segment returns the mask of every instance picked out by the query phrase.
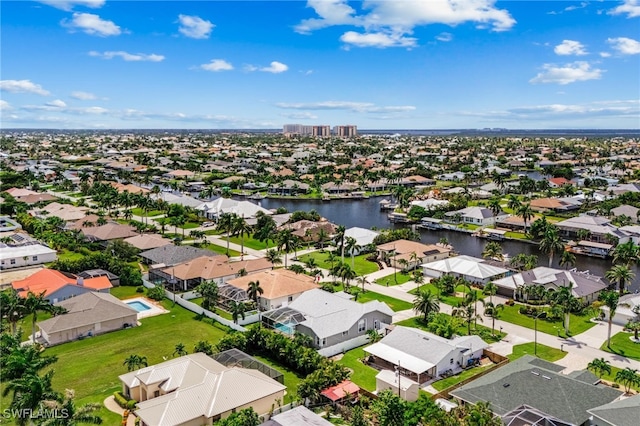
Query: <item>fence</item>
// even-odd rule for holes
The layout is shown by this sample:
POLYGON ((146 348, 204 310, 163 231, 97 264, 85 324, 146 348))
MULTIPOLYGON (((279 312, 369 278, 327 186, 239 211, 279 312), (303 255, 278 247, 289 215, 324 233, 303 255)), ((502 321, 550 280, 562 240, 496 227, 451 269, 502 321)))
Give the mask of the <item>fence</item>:
POLYGON ((330 357, 347 351, 366 344, 370 341, 368 335, 362 335, 341 343, 318 350, 319 354, 325 357, 330 357))

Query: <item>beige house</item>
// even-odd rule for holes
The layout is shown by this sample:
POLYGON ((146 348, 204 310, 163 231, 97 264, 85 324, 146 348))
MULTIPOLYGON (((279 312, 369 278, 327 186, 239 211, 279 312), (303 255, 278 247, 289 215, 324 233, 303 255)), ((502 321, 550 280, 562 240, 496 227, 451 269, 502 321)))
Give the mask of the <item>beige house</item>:
POLYGON ((422 264, 448 258, 452 251, 450 248, 439 245, 431 244, 421 244, 423 243, 407 240, 397 240, 377 246, 378 255, 381 260, 391 266, 402 269, 411 270, 422 264))
POLYGON ((293 301, 304 292, 319 287, 316 283, 314 278, 304 274, 298 274, 286 269, 279 269, 260 272, 252 275, 237 278, 227 281, 228 285, 242 290, 246 292, 249 288, 249 282, 259 282, 260 286, 264 292, 258 296, 258 302, 260 310, 264 311, 276 309, 287 305, 293 301))
POLYGON ((89 292, 57 303, 55 304, 66 309, 67 313, 55 316, 51 318, 37 323, 40 330, 40 342, 47 345, 55 345, 112 331, 120 330, 126 327, 132 327, 137 325, 137 311, 110 294, 106 293, 89 292))
POLYGON ((257 370, 238 368, 227 368, 203 353, 194 353, 119 376, 123 386, 123 393, 139 402, 135 413, 140 419, 140 426, 183 426, 194 426, 211 425, 216 421, 227 417, 234 412, 251 406, 260 416, 267 413, 284 398, 286 387, 257 370))

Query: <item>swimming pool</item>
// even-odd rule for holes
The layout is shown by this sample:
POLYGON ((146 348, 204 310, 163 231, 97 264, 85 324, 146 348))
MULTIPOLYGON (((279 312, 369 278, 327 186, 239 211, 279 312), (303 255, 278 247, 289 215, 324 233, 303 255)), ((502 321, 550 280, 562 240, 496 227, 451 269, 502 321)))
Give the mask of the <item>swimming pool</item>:
POLYGON ((136 310, 137 312, 141 312, 146 311, 151 309, 151 307, 140 301, 135 300, 137 301, 133 301, 127 302, 125 303, 130 306, 136 310))

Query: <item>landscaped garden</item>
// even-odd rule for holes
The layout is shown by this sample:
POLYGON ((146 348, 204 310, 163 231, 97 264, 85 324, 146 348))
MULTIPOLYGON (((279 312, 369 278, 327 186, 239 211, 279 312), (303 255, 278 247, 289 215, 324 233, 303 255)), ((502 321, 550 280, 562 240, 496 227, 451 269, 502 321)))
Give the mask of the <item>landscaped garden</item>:
MULTIPOLYGON (((439 300, 443 303, 450 306, 456 307, 461 305, 465 301, 464 295, 469 294, 469 289, 467 286, 461 285, 456 286, 455 290, 455 294, 447 294, 440 292, 434 284, 428 283, 420 286, 420 291, 429 290, 433 294, 438 295, 439 300)), ((478 299, 483 299, 484 297, 481 290, 477 289, 472 290, 476 292, 478 299)), ((413 289, 408 292, 413 295, 417 295, 417 289, 413 289)))
MULTIPOLYGON (((368 254, 364 254, 362 255, 354 256, 354 270, 358 276, 366 275, 379 270, 378 265, 374 262, 367 260, 368 254)), ((332 267, 332 263, 328 260, 329 256, 329 251, 318 251, 300 256, 299 261, 304 262, 311 258, 314 258, 319 268, 330 270, 332 267)), ((351 257, 346 255, 344 261, 351 267, 351 257)), ((333 267, 341 260, 340 256, 336 256, 336 259, 333 263, 333 267)))
POLYGON ((640 343, 636 343, 632 339, 634 333, 620 332, 611 337, 611 347, 607 347, 607 342, 603 343, 600 349, 612 353, 636 360, 640 360, 640 343))

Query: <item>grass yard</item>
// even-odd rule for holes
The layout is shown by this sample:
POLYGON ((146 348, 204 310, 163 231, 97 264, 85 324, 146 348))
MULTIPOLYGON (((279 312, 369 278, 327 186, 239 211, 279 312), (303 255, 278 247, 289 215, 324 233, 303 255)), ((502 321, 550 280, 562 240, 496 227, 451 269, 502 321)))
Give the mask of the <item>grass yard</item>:
POLYGON ((131 210, 134 215, 141 217, 154 217, 162 215, 166 214, 164 213, 166 212, 159 210, 152 210, 145 213, 141 208, 134 208, 131 210))
MULTIPOLYGON (((455 307, 460 305, 464 301, 463 297, 452 295, 440 294, 439 298, 441 302, 447 305, 455 307)), ((421 290, 424 289, 430 290, 432 294, 438 295, 439 291, 434 285, 429 283, 430 284, 425 284, 420 287, 421 290)), ((465 294, 468 290, 467 286, 460 285, 456 287, 456 293, 460 293, 465 294)), ((473 289, 478 295, 479 298, 483 298, 482 291, 477 289, 473 289)), ((416 289, 413 289, 408 292, 414 295, 417 293, 416 289)))
POLYGON ((633 336, 633 333, 619 332, 611 337, 611 348, 607 347, 606 340, 603 344, 600 349, 608 352, 617 354, 635 360, 640 360, 640 343, 635 343, 629 338, 633 336))
POLYGON ((126 299, 136 297, 140 297, 145 296, 146 292, 140 293, 136 292, 137 287, 133 286, 117 286, 119 287, 114 287, 110 290, 110 294, 120 299, 126 299))
MULTIPOLYGON (((216 307, 216 308, 213 312, 221 317, 226 319, 230 321, 233 321, 232 315, 228 312, 219 307, 216 307)), ((199 298, 190 299, 189 301, 200 306, 202 306, 203 298, 201 297, 197 297, 199 298)))
MULTIPOLYGON (((622 370, 621 368, 616 368, 618 367, 611 366, 611 374, 604 374, 600 379, 605 380, 612 383, 615 382, 615 377, 618 372, 622 370)), ((640 392, 640 384, 636 384, 631 386, 631 388, 639 392, 640 392)), ((624 391, 624 386, 620 386, 620 390, 624 391)))
POLYGON ((256 355, 251 355, 255 358, 273 368, 281 372, 284 376, 284 385, 287 386, 286 394, 282 403, 284 405, 288 404, 296 399, 297 388, 299 383, 304 377, 299 376, 297 373, 278 363, 268 358, 262 356, 256 355))
POLYGON ((178 228, 185 229, 192 229, 197 228, 202 224, 195 222, 186 222, 184 225, 180 226, 178 226, 178 228))
POLYGON ((413 305, 409 302, 371 291, 365 291, 367 292, 358 294, 357 301, 361 303, 365 303, 373 300, 377 300, 385 303, 395 312, 411 309, 413 305))
MULTIPOLYGON (((267 242, 261 242, 251 237, 245 235, 244 240, 244 247, 249 248, 256 250, 264 250, 264 249, 276 247, 277 244, 270 239, 268 245, 267 242)), ((236 244, 241 245, 242 239, 238 236, 230 236, 230 242, 236 244)), ((222 237, 221 240, 226 242, 227 237, 222 237)))
MULTIPOLYGON (((500 312, 498 319, 526 327, 530 329, 534 329, 534 318, 524 315, 519 313, 519 303, 512 306, 506 306, 500 312)), ((596 325, 591 319, 591 315, 585 315, 579 316, 574 314, 570 314, 569 329, 570 336, 574 336, 584 332, 592 327, 596 325)), ((537 330, 551 335, 555 335, 561 337, 566 337, 562 320, 551 321, 546 319, 541 318, 537 320, 537 330)))
POLYGON ((350 379, 360 387, 372 392, 376 390, 376 382, 375 377, 379 371, 363 363, 361 360, 366 356, 362 346, 346 352, 338 362, 353 371, 350 379))
POLYGON ((86 256, 81 253, 73 251, 71 251, 67 249, 61 249, 58 253, 58 260, 67 261, 77 261, 82 259, 86 256))
MULTIPOLYGON (((472 325, 471 330, 472 334, 480 336, 486 343, 491 343, 499 341, 506 335, 506 333, 497 331, 492 332, 491 328, 481 325, 479 322, 476 326, 472 325)), ((396 323, 397 325, 416 328, 429 332, 431 332, 418 315, 417 317, 410 318, 396 323)), ((468 328, 466 324, 462 324, 456 329, 456 334, 461 335, 468 335, 468 328)), ((448 314, 441 313, 438 315, 446 315, 448 314)))
MULTIPOLYGON (((537 346, 537 357, 550 362, 554 362, 563 358, 566 356, 567 352, 538 343, 537 346)), ((525 355, 534 355, 534 342, 527 343, 513 346, 513 353, 507 356, 511 362, 525 355)))
MULTIPOLYGON (((203 245, 199 247, 202 248, 213 251, 219 254, 226 255, 227 255, 227 251, 226 246, 217 245, 217 244, 216 244, 211 243, 203 245)), ((228 254, 229 257, 236 257, 241 255, 241 253, 235 250, 231 249, 229 249, 228 254)))
POLYGON ((491 364, 484 366, 479 366, 464 370, 460 373, 456 375, 442 379, 432 383, 432 385, 436 390, 441 391, 448 388, 469 378, 474 376, 492 366, 491 364))
POLYGON ((413 280, 413 275, 404 273, 397 273, 395 274, 391 274, 387 276, 379 278, 374 282, 378 284, 385 286, 393 286, 403 284, 409 281, 413 280))
MULTIPOLYGON (((379 268, 377 264, 366 259, 370 255, 366 254, 354 256, 354 270, 358 276, 366 275, 379 270, 379 268)), ((299 257, 299 261, 304 262, 313 257, 320 268, 321 268, 330 270, 332 265, 327 260, 329 253, 328 251, 323 252, 317 251, 299 257)), ((345 255, 345 262, 351 266, 351 257, 345 255)), ((340 262, 340 257, 337 255, 337 261, 340 262)))

